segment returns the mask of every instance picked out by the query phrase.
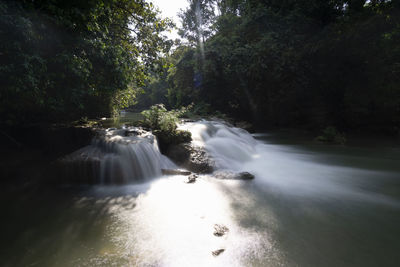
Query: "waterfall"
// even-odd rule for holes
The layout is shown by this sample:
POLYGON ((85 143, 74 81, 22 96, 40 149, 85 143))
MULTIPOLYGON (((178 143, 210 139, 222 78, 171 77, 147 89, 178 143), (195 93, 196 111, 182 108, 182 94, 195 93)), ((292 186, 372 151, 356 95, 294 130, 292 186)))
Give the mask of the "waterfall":
POLYGON ((221 121, 200 121, 198 122, 190 122, 180 125, 180 129, 187 130, 191 132, 194 145, 202 147, 208 152, 215 162, 217 169, 223 169, 235 171, 239 171, 242 170, 243 164, 252 160, 257 156, 256 145, 257 147, 257 142, 250 133, 240 128, 232 127, 221 121))
POLYGON ((63 162, 67 164, 68 168, 67 173, 69 180, 79 180, 76 182, 108 184, 124 184, 147 180, 156 177, 161 176, 161 169, 176 168, 175 164, 166 157, 160 153, 156 138, 151 133, 136 127, 126 127, 121 129, 110 129, 106 130, 93 140, 91 144, 67 156, 63 162))

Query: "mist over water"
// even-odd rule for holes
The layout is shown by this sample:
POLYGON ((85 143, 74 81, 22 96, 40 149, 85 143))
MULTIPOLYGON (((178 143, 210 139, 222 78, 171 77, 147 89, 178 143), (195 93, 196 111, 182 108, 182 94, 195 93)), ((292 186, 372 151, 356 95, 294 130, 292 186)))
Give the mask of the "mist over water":
MULTIPOLYGON (((250 181, 216 179, 212 175, 201 175, 194 184, 185 184, 186 176, 165 176, 130 185, 110 186, 73 187, 54 197, 53 193, 33 193, 23 201, 13 194, 2 194, 3 198, 13 199, 13 203, 4 207, 6 217, 17 219, 16 210, 26 222, 23 226, 8 226, 9 232, 3 242, 10 244, 2 257, 9 266, 25 266, 34 263, 41 266, 267 266, 398 266, 400 208, 399 154, 397 150, 385 149, 329 146, 303 143, 292 137, 288 142, 281 142, 272 135, 252 135, 245 131, 220 122, 200 121, 179 126, 191 131, 194 144, 205 148, 215 160, 218 169, 236 172, 246 171, 255 175, 255 179, 250 181), (230 231, 220 238, 213 235, 215 224, 225 225, 230 231), (219 249, 226 250, 216 258, 211 252, 219 249), (27 210, 40 210, 47 211, 30 213, 27 210), (46 199, 53 199, 53 205, 46 199)), ((125 153, 112 151, 123 158, 125 153)))

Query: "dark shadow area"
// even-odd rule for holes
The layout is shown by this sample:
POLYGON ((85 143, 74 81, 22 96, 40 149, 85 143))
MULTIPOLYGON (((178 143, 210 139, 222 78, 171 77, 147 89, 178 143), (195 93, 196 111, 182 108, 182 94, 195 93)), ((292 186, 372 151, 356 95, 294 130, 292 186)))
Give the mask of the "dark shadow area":
POLYGON ((114 215, 117 210, 133 210, 136 205, 135 199, 138 194, 146 191, 149 185, 144 185, 137 188, 126 188, 120 187, 108 188, 81 186, 56 187, 52 186, 28 187, 6 186, 2 188, 0 195, 0 208, 2 212, 2 219, 0 225, 2 229, 2 238, 0 244, 2 266, 73 266, 87 262, 90 266, 90 259, 104 254, 103 248, 108 247, 111 252, 116 249, 110 228, 110 223, 115 221, 114 215))

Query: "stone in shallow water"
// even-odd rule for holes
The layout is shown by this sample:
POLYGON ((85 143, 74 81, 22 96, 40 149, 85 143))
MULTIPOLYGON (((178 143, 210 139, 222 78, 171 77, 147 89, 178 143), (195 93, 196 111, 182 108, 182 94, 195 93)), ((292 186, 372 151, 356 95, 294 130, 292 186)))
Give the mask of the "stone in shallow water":
POLYGON ((198 175, 195 174, 191 174, 188 178, 186 182, 187 183, 195 183, 197 178, 198 178, 198 175))
POLYGON ((166 150, 166 155, 171 159, 177 164, 182 167, 196 173, 211 173, 214 169, 215 163, 204 149, 200 147, 195 146, 190 143, 185 143, 177 145, 171 146, 170 147, 167 152, 166 150))
POLYGON ((162 174, 165 175, 191 175, 192 173, 190 171, 175 169, 162 169, 162 174))
POLYGON ((255 176, 252 174, 248 172, 242 172, 240 173, 239 174, 239 179, 245 180, 249 180, 254 179, 255 176))
POLYGON ((228 226, 227 228, 226 226, 219 224, 215 224, 214 226, 214 230, 215 230, 213 234, 216 236, 220 237, 224 235, 229 232, 228 226))
POLYGON ((217 249, 219 250, 212 251, 212 255, 216 257, 217 256, 218 256, 226 250, 224 249, 217 249))
POLYGON ((218 179, 238 180, 250 180, 254 179, 254 175, 248 172, 242 172, 238 173, 230 171, 218 171, 214 173, 214 177, 218 179))

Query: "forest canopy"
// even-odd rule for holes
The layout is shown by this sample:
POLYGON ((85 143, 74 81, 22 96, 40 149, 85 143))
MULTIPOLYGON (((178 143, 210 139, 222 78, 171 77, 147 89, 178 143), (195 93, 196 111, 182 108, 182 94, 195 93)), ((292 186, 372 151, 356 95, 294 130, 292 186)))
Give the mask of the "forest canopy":
POLYGON ((152 4, 144 0, 95 0, 81 1, 41 0, 0 1, 0 49, 1 71, 0 114, 3 123, 10 124, 39 121, 55 121, 104 116, 129 106, 141 109, 163 102, 168 108, 178 108, 194 103, 195 108, 205 113, 219 111, 237 119, 249 121, 259 128, 272 127, 289 127, 311 129, 322 129, 332 126, 342 131, 362 131, 398 134, 400 127, 400 2, 393 0, 188 0, 188 7, 179 13, 183 25, 179 30, 182 40, 173 42, 162 33, 174 26, 170 20, 162 19, 152 4))
POLYGON ((400 126, 400 1, 328 0, 290 0, 286 1, 264 0, 190 0, 189 7, 180 14, 182 21, 181 35, 187 41, 177 47, 168 59, 174 66, 167 71, 157 76, 145 87, 146 94, 139 97, 150 103, 166 102, 173 108, 192 103, 201 104, 211 110, 218 110, 234 117, 250 121, 261 127, 298 127, 310 129, 322 129, 328 126, 333 126, 346 131, 373 131, 398 134, 400 126))
POLYGON ((160 68, 163 60, 161 56, 168 51, 172 43, 161 33, 172 26, 172 21, 161 19, 153 5, 143 0, 89 0, 85 1, 75 0, 66 1, 62 0, 19 0, 19 1, 0 1, 0 53, 1 69, 0 114, 3 124, 18 124, 29 122, 73 120, 84 116, 91 117, 110 115, 114 111, 133 104, 139 87, 143 84, 149 71, 160 68))

